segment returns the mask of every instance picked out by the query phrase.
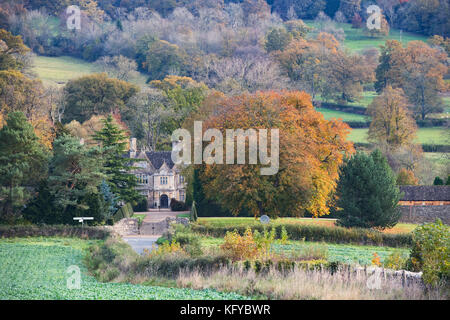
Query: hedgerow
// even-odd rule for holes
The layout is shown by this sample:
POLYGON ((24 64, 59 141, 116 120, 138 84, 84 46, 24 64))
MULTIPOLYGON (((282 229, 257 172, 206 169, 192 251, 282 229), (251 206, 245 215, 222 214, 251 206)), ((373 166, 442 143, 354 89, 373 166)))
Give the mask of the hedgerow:
MULTIPOLYGON (((332 243, 346 243, 370 245, 388 246, 393 247, 406 247, 411 245, 412 241, 410 234, 387 234, 375 230, 354 228, 334 227, 317 226, 313 225, 287 224, 281 224, 274 226, 276 231, 276 237, 281 238, 283 226, 288 233, 291 240, 322 241, 332 243)), ((192 230, 198 233, 215 237, 224 237, 227 232, 231 232, 235 230, 242 235, 248 226, 212 226, 196 224, 192 224, 192 230)), ((250 226, 253 231, 257 230, 260 232, 264 232, 264 225, 254 225, 250 226)))

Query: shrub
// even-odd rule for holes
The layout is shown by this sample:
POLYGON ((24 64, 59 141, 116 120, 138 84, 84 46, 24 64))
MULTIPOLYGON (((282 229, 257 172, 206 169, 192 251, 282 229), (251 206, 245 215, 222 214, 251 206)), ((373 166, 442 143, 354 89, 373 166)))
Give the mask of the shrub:
POLYGON ((136 212, 146 212, 148 209, 148 203, 146 198, 143 198, 139 200, 135 206, 133 206, 133 211, 136 212))
POLYGON ((242 236, 235 230, 231 232, 227 232, 225 236, 225 241, 220 247, 224 254, 232 260, 235 261, 247 259, 253 259, 257 257, 258 253, 258 248, 254 238, 252 230, 249 228, 247 228, 242 236))
POLYGON ((170 202, 170 206, 172 211, 186 211, 187 209, 187 207, 185 203, 181 201, 177 201, 176 199, 172 198, 170 202))
POLYGON ((437 285, 440 280, 448 281, 450 273, 450 230, 448 226, 443 224, 441 220, 437 219, 435 223, 430 223, 424 224, 414 230, 413 235, 413 244, 408 266, 415 271, 423 271, 423 278, 424 282, 433 285, 437 285))
POLYGON ((401 270, 406 268, 406 265, 408 258, 407 256, 403 255, 399 252, 394 252, 384 259, 383 266, 388 269, 401 270))
POLYGON ((396 184, 396 179, 385 158, 378 149, 369 155, 359 152, 350 159, 347 160, 345 166, 342 168, 336 191, 337 201, 337 213, 341 216, 337 224, 347 227, 376 228, 382 229, 392 227, 397 223, 401 215, 401 213, 397 206, 401 195, 399 189, 396 184))
POLYGON ((191 231, 190 228, 180 224, 175 226, 175 230, 173 240, 181 245, 186 252, 191 256, 200 256, 202 253, 200 238, 199 236, 191 231))

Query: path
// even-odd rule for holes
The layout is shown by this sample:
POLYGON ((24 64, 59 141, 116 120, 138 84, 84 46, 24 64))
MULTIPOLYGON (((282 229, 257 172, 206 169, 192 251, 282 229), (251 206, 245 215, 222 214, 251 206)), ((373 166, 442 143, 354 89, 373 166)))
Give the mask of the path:
POLYGON ((155 243, 159 237, 160 236, 148 236, 140 235, 138 236, 125 236, 124 235, 123 240, 129 244, 133 249, 135 251, 139 254, 142 254, 144 249, 148 249, 150 251, 158 246, 155 243))
POLYGON ((158 210, 152 209, 147 212, 140 212, 137 214, 146 214, 146 216, 143 220, 142 224, 140 227, 140 235, 124 236, 123 238, 138 254, 142 254, 144 249, 150 250, 158 247, 155 242, 162 235, 167 228, 166 221, 165 221, 167 217, 175 217, 180 214, 187 213, 185 212, 174 212, 169 209, 164 209, 158 210))

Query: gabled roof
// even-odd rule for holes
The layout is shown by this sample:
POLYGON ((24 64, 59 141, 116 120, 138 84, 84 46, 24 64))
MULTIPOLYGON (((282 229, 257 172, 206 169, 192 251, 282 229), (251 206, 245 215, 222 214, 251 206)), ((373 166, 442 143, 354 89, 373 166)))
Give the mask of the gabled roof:
POLYGON ((153 151, 149 152, 146 152, 146 155, 149 160, 152 164, 155 169, 159 170, 164 163, 165 162, 169 169, 173 168, 174 164, 171 158, 171 151, 153 151))
POLYGON ((402 201, 450 201, 450 186, 400 186, 400 189, 404 194, 402 201))

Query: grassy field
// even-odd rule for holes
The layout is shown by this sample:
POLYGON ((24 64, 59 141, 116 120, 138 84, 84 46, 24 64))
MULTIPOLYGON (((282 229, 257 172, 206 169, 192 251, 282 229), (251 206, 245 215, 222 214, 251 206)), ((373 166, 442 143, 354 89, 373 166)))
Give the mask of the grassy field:
MULTIPOLYGON (((449 134, 447 130, 443 127, 433 127, 429 128, 419 128, 417 135, 417 142, 424 144, 439 144, 450 145, 450 139, 448 138, 449 134)), ((353 129, 349 135, 349 139, 354 142, 367 143, 367 138, 368 128, 359 128, 357 129, 353 129)))
POLYGON ((350 113, 323 108, 316 108, 317 111, 323 114, 325 119, 328 120, 333 118, 340 119, 345 122, 346 121, 366 121, 367 117, 362 115, 350 113))
MULTIPOLYGON (((385 37, 373 38, 367 36, 363 33, 363 29, 353 29, 351 24, 345 23, 336 23, 336 27, 344 29, 345 35, 344 46, 353 51, 358 51, 363 50, 369 48, 377 48, 381 45, 385 45, 384 44, 386 40, 395 40, 400 41, 404 45, 411 41, 419 40, 426 41, 427 37, 420 35, 406 32, 402 32, 396 29, 391 29, 388 36, 385 37)), ((313 27, 317 28, 319 26, 316 22, 309 20, 305 20, 306 24, 313 27)))
POLYGON ((0 239, 0 300, 19 299, 49 299, 92 300, 115 299, 152 299, 171 300, 177 299, 198 300, 221 299, 239 299, 243 296, 227 293, 221 293, 211 289, 199 290, 171 288, 152 286, 136 285, 124 283, 100 283, 94 277, 89 275, 83 263, 84 250, 94 242, 85 240, 64 238, 29 238, 25 239, 0 239), (72 265, 80 267, 81 273, 81 289, 67 289, 67 279, 71 274, 67 273, 67 268, 72 265))
MULTIPOLYGON (((35 57, 33 70, 40 79, 47 85, 62 85, 72 79, 75 79, 85 75, 100 72, 100 69, 95 66, 95 64, 79 59, 67 56, 55 57, 38 56, 35 57)), ((144 85, 146 79, 144 75, 141 75, 136 79, 129 81, 139 85, 144 85)))
MULTIPOLYGON (((208 225, 216 227, 243 226, 250 226, 254 224, 260 224, 259 220, 251 217, 216 217, 210 218, 202 217, 198 219, 198 224, 208 225)), ((336 219, 320 218, 312 219, 314 218, 277 218, 279 219, 272 220, 269 225, 292 224, 318 225, 331 227, 335 225, 336 219)), ((394 228, 385 230, 384 232, 389 233, 406 233, 410 232, 418 226, 415 224, 398 223, 394 228)))

